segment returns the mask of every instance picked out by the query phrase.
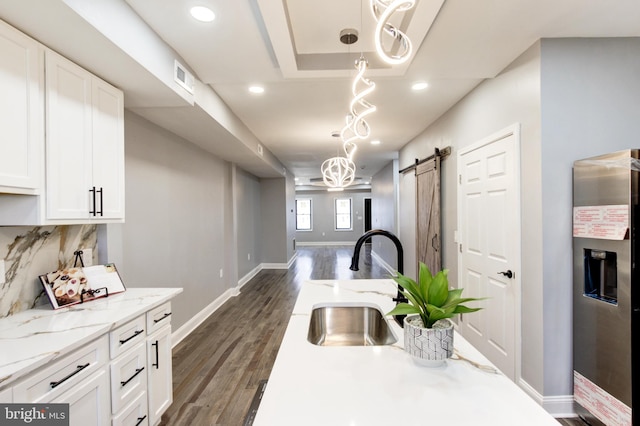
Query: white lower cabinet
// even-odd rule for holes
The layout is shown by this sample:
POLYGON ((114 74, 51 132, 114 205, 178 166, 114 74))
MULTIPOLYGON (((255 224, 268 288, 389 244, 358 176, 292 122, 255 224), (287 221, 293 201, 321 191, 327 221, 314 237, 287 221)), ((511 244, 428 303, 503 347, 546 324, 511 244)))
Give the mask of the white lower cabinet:
POLYGON ((171 304, 167 302, 139 315, 98 338, 53 362, 30 373, 23 378, 0 391, 0 403, 70 403, 70 426, 139 426, 158 425, 162 415, 173 401, 172 387, 171 328, 170 322, 171 304))
POLYGON ((111 422, 111 413, 109 407, 109 389, 108 370, 105 366, 101 370, 57 398, 50 402, 57 403, 69 403, 69 422, 70 426, 85 426, 89 425, 104 426, 108 426, 111 422))
POLYGON ((148 379, 149 423, 153 425, 157 424, 160 420, 162 415, 171 404, 173 400, 172 387, 172 362, 171 339, 171 327, 167 323, 163 328, 151 335, 147 340, 147 365, 149 366, 148 379))
POLYGON ((145 394, 141 394, 118 414, 113 417, 113 426, 149 426, 149 421, 147 403, 147 399, 145 394))

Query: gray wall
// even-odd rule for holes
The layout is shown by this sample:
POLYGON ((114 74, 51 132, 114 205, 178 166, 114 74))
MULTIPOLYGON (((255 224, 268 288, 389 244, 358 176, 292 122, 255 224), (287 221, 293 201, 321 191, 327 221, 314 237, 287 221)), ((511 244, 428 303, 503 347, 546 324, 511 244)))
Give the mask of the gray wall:
POLYGON ((640 120, 640 38, 616 38, 612 39, 555 39, 542 41, 541 85, 542 89, 542 140, 541 153, 542 175, 542 250, 544 303, 542 316, 549 319, 544 322, 544 376, 545 392, 570 392, 571 354, 569 350, 558 352, 558 348, 566 348, 565 334, 556 331, 559 325, 563 331, 571 325, 572 241, 572 197, 571 172, 573 160, 624 149, 639 148, 640 120))
POLYGON ((364 198, 371 198, 371 193, 367 190, 362 191, 350 190, 346 190, 342 192, 312 191, 296 191, 296 198, 312 198, 312 231, 296 231, 296 243, 301 244, 309 243, 326 244, 336 243, 345 244, 353 244, 364 232, 364 198), (336 231, 334 217, 334 200, 337 198, 352 198, 353 228, 351 231, 336 231))
POLYGON ((263 226, 262 227, 262 263, 287 263, 288 259, 287 240, 289 236, 287 229, 287 221, 290 215, 286 210, 287 204, 282 202, 286 199, 286 178, 281 178, 261 179, 261 213, 263 226))
MULTIPOLYGON (((522 378, 541 394, 545 391, 543 372, 545 367, 543 355, 544 345, 542 328, 539 323, 543 313, 542 262, 542 220, 540 172, 540 44, 536 43, 496 77, 485 81, 401 150, 399 167, 403 168, 412 164, 415 158, 423 158, 432 154, 435 148, 452 147, 452 155, 442 161, 441 177, 442 237, 443 268, 449 269, 449 279, 454 286, 458 277, 457 246, 454 240, 454 233, 457 227, 457 177, 456 156, 460 149, 515 123, 521 123, 521 191, 523 195, 521 202, 522 218, 522 271, 520 275, 522 288, 522 378)), ((407 242, 415 236, 415 177, 408 173, 401 177, 400 197, 401 239, 407 242)), ((560 330, 565 342, 556 349, 565 355, 570 349, 570 331, 565 328, 560 330)), ((416 261, 415 250, 407 251, 405 265, 410 272, 416 261)), ((544 395, 566 395, 570 393, 564 388, 550 390, 544 395)), ((562 366, 561 373, 566 376, 566 366, 562 366)))
POLYGON ((109 247, 108 260, 117 264, 127 287, 183 287, 185 291, 174 300, 174 313, 173 328, 177 329, 236 283, 230 275, 231 255, 225 244, 234 225, 228 222, 231 215, 231 169, 229 164, 132 113, 125 112, 126 224, 108 225, 101 237, 110 241, 100 241, 109 247), (220 278, 220 268, 225 274, 220 278))
MULTIPOLYGON (((403 148, 400 154, 400 168, 410 165, 414 159, 426 156, 436 147, 453 146, 452 156, 442 162, 443 232, 443 266, 450 269, 450 278, 454 284, 457 279, 457 246, 454 241, 457 217, 456 154, 461 148, 518 122, 521 127, 521 188, 522 234, 521 311, 522 317, 521 378, 552 405, 556 396, 569 400, 572 393, 571 332, 571 167, 574 160, 606 152, 635 147, 639 124, 637 118, 640 111, 640 41, 636 39, 553 39, 536 43, 495 78, 485 81, 422 133, 403 148)), ((400 233, 403 239, 415 232, 415 183, 412 176, 404 175, 400 185, 400 233)), ((415 262, 415 251, 408 253, 406 262, 415 262)))
POLYGON ((259 266, 262 257, 261 242, 262 231, 261 216, 261 183, 259 179, 251 174, 246 172, 242 169, 236 168, 236 175, 235 190, 237 230, 237 260, 238 278, 243 277, 259 266))
MULTIPOLYGON (((398 163, 395 159, 373 176, 371 183, 372 209, 372 229, 381 229, 389 231, 399 237, 397 221, 398 199, 398 184, 399 180, 398 171, 398 163)), ((390 266, 396 270, 398 269, 397 260, 397 251, 394 243, 385 237, 376 236, 372 238, 372 248, 375 254, 379 256, 390 266)), ((404 249, 405 245, 405 241, 401 240, 404 249)))

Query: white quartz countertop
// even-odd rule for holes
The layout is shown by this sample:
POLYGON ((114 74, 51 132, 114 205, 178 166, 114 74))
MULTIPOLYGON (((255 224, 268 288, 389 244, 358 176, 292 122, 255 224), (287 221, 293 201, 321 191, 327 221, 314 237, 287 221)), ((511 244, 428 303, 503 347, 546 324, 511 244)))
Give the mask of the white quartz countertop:
POLYGON ((8 385, 29 372, 66 354, 155 307, 164 303, 182 292, 182 288, 128 288, 125 292, 58 310, 52 310, 49 306, 33 309, 0 319, 0 388, 8 385))
POLYGON ((385 313, 391 310, 394 304, 391 298, 397 293, 393 280, 358 280, 332 281, 308 281, 303 284, 287 328, 253 426, 324 425, 366 426, 395 424, 418 425, 504 425, 533 426, 558 425, 557 421, 515 384, 494 368, 491 363, 456 332, 454 339, 455 355, 444 366, 433 368, 417 365, 403 349, 403 330, 392 320, 388 321, 399 341, 390 346, 360 347, 326 347, 313 345, 306 340, 311 310, 317 304, 362 302, 376 304, 385 313))

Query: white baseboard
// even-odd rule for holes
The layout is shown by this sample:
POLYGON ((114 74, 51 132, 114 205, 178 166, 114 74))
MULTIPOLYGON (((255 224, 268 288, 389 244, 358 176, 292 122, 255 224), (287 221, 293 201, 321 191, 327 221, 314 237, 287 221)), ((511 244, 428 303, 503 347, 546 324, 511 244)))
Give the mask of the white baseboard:
POLYGON ((244 276, 238 281, 238 289, 240 289, 248 282, 259 273, 262 269, 262 264, 260 264, 257 266, 244 276))
POLYGON ((396 276, 396 270, 390 265, 379 255, 374 251, 372 249, 371 254, 372 258, 378 262, 383 268, 393 276, 396 276))
POLYGON ((172 349, 177 345, 201 324, 212 314, 228 300, 232 297, 239 295, 239 288, 235 287, 227 290, 206 307, 195 315, 178 329, 172 332, 171 339, 172 337, 172 349))
POLYGON ((296 245, 297 246, 301 247, 306 246, 353 246, 357 243, 354 241, 351 242, 347 241, 337 241, 331 242, 327 241, 315 242, 298 242, 297 240, 296 245))
POLYGON ((293 263, 297 257, 297 253, 294 254, 288 263, 277 264, 273 263, 266 263, 260 264, 239 280, 237 286, 229 289, 202 310, 195 315, 186 323, 172 333, 172 348, 177 345, 229 299, 240 294, 240 289, 263 269, 288 269, 293 263))
POLYGON ((566 418, 577 417, 573 407, 573 395, 543 396, 525 381, 521 378, 518 382, 518 384, 525 392, 548 412, 548 413, 557 418, 566 418))
POLYGON ((295 252, 291 259, 290 259, 288 263, 263 263, 260 265, 261 269, 289 269, 297 257, 299 253, 295 252))

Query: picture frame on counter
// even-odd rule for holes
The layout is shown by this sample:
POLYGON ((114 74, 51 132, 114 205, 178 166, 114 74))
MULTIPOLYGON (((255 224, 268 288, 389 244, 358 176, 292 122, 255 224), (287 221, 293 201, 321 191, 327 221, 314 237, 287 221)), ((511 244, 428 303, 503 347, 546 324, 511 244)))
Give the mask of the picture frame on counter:
POLYGON ((114 263, 110 263, 103 265, 97 265, 86 267, 72 267, 54 271, 40 276, 39 277, 53 309, 58 309, 123 292, 127 290, 114 263))

